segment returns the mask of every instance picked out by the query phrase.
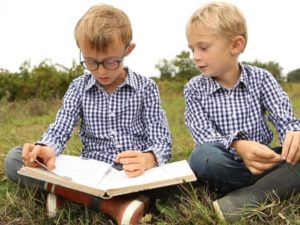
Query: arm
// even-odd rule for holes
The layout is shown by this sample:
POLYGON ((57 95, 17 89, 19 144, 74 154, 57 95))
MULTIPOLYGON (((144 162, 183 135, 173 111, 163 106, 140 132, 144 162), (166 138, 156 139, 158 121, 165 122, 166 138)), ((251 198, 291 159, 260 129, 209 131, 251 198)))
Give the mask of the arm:
POLYGON ((142 117, 144 121, 145 127, 145 134, 147 137, 147 148, 142 152, 147 152, 152 153, 155 157, 155 161, 156 161, 155 165, 162 165, 171 159, 171 154, 172 142, 167 119, 165 112, 162 108, 161 103, 159 91, 157 85, 152 80, 151 83, 147 86, 144 94, 143 113, 142 117))
POLYGON ((57 115, 54 123, 49 126, 47 131, 43 135, 36 145, 29 143, 23 144, 22 155, 23 163, 27 166, 38 167, 39 165, 34 161, 37 159, 46 165, 50 169, 54 169, 56 156, 62 152, 65 145, 67 141, 70 137, 77 120, 79 116, 80 106, 80 98, 75 84, 72 82, 69 88, 64 97, 63 105, 60 109, 57 115))
POLYGON ((147 147, 143 150, 132 150, 124 151, 118 154, 115 160, 123 164, 123 168, 128 176, 132 177, 137 176, 143 174, 145 170, 149 169, 157 165, 161 165, 170 159, 171 155, 171 138, 165 114, 161 107, 161 104, 158 89, 154 82, 150 82, 145 88, 143 94, 142 119, 143 118, 145 143, 147 147))
POLYGON ((50 147, 56 151, 56 155, 60 154, 63 150, 66 144, 67 140, 71 137, 73 130, 76 125, 77 121, 79 117, 81 105, 81 96, 79 92, 78 88, 76 84, 79 83, 72 82, 64 97, 63 104, 58 113, 56 117, 55 122, 51 124, 41 138, 37 143, 41 143, 46 145, 50 147))
POLYGON ((262 103, 269 113, 269 118, 272 122, 276 128, 278 132, 280 140, 283 146, 282 154, 282 158, 288 162, 288 163, 295 164, 299 161, 300 157, 300 120, 296 118, 293 114, 292 107, 288 96, 282 89, 278 83, 272 75, 266 72, 265 79, 263 84, 262 103))
POLYGON ((239 135, 243 135, 242 131, 225 135, 220 133, 217 128, 217 126, 213 123, 209 117, 208 108, 205 113, 202 105, 205 100, 203 99, 207 98, 206 93, 201 92, 201 87, 195 82, 191 82, 186 85, 184 90, 185 104, 186 104, 185 113, 186 125, 194 139, 197 144, 201 144, 205 143, 216 142, 223 144, 228 150, 231 145, 233 140, 239 135))

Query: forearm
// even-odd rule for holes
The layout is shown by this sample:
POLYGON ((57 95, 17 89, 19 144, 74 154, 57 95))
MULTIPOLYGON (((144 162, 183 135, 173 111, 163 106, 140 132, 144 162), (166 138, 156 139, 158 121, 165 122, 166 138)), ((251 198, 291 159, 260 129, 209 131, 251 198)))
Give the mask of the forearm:
POLYGON ((55 123, 50 125, 48 129, 43 135, 37 143, 42 143, 54 149, 57 155, 61 153, 63 150, 65 146, 67 141, 70 137, 73 127, 62 126, 60 122, 56 121, 55 123), (71 130, 70 132, 66 132, 66 129, 71 130))
POLYGON ((80 98, 77 93, 74 89, 77 89, 72 85, 71 85, 64 97, 63 104, 57 114, 54 122, 48 128, 39 141, 40 142, 49 146, 55 149, 57 155, 62 152, 65 146, 67 141, 70 137, 76 124, 79 115, 81 104, 80 98))
POLYGON ((194 139, 197 144, 212 143, 219 143, 225 146, 226 150, 227 149, 234 146, 232 145, 235 140, 240 139, 247 140, 248 138, 246 134, 242 131, 237 132, 228 134, 227 135, 223 135, 218 132, 213 128, 209 126, 203 127, 205 126, 200 127, 192 126, 194 127, 189 127, 191 133, 194 139))

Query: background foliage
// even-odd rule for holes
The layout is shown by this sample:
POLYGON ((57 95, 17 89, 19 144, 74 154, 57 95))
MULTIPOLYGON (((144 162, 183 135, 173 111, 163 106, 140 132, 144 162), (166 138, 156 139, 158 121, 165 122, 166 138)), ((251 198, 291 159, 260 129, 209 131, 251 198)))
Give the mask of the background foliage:
POLYGON ((51 98, 61 98, 64 94, 71 80, 72 80, 77 76, 83 73, 83 68, 79 65, 74 62, 71 68, 67 68, 63 66, 58 64, 54 64, 49 60, 44 60, 38 65, 32 68, 29 61, 25 61, 20 67, 20 72, 16 73, 12 73, 8 71, 4 71, 0 72, 0 99, 4 98, 9 101, 20 100, 24 100, 34 98, 48 99, 51 98))
MULTIPOLYGON (((3 99, 10 101, 31 99, 37 97, 41 99, 61 98, 67 89, 70 82, 76 77, 84 73, 84 71, 82 67, 74 61, 70 69, 61 65, 53 63, 51 60, 44 60, 38 65, 32 67, 30 61, 26 61, 20 65, 19 72, 13 73, 6 70, 0 70, 0 100, 3 99)), ((189 80, 200 73, 195 67, 189 51, 182 51, 172 59, 169 60, 165 59, 160 60, 155 66, 160 72, 160 76, 153 78, 158 81, 175 81, 182 84, 176 84, 182 87, 189 80)), ((273 75, 280 83, 286 82, 300 82, 300 68, 292 71, 287 74, 287 76, 283 76, 282 71, 282 67, 276 62, 271 61, 267 62, 261 62, 257 60, 251 62, 241 62, 264 68, 270 71, 273 75)))

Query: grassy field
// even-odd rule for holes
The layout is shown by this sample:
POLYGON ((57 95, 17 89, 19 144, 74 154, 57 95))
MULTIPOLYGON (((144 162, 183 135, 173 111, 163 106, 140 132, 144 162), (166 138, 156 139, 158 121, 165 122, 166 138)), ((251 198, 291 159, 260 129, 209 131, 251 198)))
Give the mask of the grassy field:
MULTIPOLYGON (((11 102, 0 101, 0 175, 1 179, 0 188, 0 225, 9 224, 17 225, 42 224, 92 224, 114 224, 111 220, 101 213, 70 203, 64 209, 59 211, 59 217, 49 220, 45 215, 44 200, 42 196, 38 199, 33 196, 36 196, 36 190, 21 188, 16 184, 9 181, 4 174, 4 158, 8 150, 16 145, 20 145, 26 142, 35 142, 53 119, 60 104, 60 100, 52 100, 46 102, 36 99, 24 102, 11 102)), ((214 199, 214 195, 208 192, 203 187, 197 188, 187 187, 183 196, 176 198, 171 202, 167 204, 157 203, 158 212, 153 212, 146 215, 143 219, 143 224, 171 225, 194 224, 204 225, 209 224, 222 224, 217 218, 212 208, 211 204, 214 199)), ((186 159, 195 145, 184 124, 184 102, 182 94, 182 84, 178 83, 160 83, 163 106, 166 111, 173 139, 173 160, 186 159)), ((250 211, 244 221, 239 222, 238 224, 271 224, 275 225, 288 224, 300 224, 300 193, 287 201, 281 202, 275 199, 271 204, 261 206, 258 210, 250 211)), ((300 117, 300 85, 291 84, 283 86, 292 100, 295 112, 298 118, 300 117)), ((77 130, 75 130, 73 137, 69 142, 65 152, 68 154, 79 154, 81 145, 78 139, 77 130)), ((275 140, 274 144, 278 144, 275 140)))

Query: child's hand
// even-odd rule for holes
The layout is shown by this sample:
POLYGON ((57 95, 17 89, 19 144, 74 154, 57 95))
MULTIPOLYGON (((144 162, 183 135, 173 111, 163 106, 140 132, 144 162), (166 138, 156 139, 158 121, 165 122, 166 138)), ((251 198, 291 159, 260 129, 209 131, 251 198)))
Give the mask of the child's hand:
POLYGON ((282 161, 282 157, 278 154, 268 147, 264 145, 254 141, 239 140, 234 142, 233 146, 236 150, 239 155, 243 160, 246 166, 250 171, 253 174, 260 174, 276 165, 278 163, 282 161))
POLYGON ((152 152, 142 153, 142 151, 136 150, 128 150, 122 152, 118 154, 115 160, 117 162, 123 164, 123 168, 126 174, 130 177, 135 177, 143 174, 145 170, 146 170, 155 166, 156 164, 155 157, 152 152))
POLYGON ((285 139, 283 143, 282 154, 281 154, 283 159, 287 161, 286 162, 290 163, 294 165, 299 161, 300 157, 300 131, 291 131, 287 132, 285 139))
POLYGON ((49 170, 50 168, 50 170, 55 168, 55 160, 56 158, 55 151, 51 148, 47 146, 34 145, 30 143, 27 143, 23 145, 22 153, 22 157, 24 165, 33 167, 37 167, 39 166, 37 162, 34 161, 37 159, 46 165, 49 170))

